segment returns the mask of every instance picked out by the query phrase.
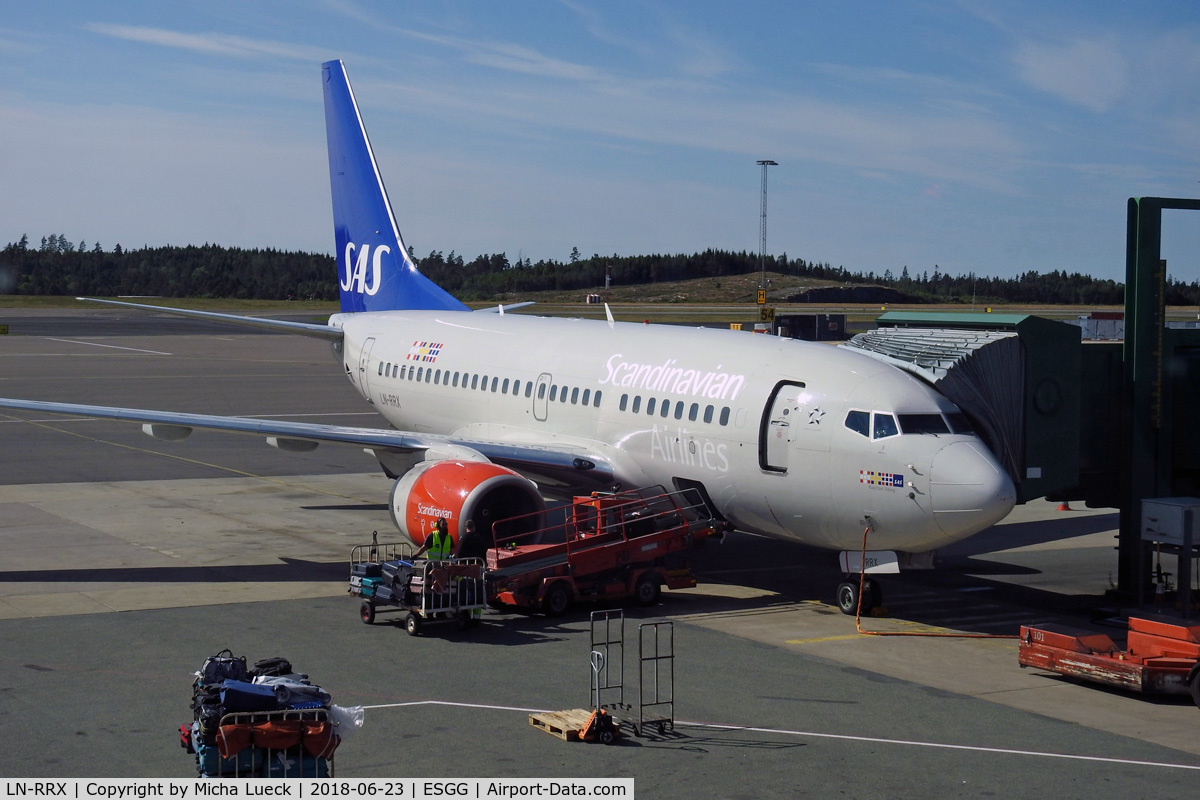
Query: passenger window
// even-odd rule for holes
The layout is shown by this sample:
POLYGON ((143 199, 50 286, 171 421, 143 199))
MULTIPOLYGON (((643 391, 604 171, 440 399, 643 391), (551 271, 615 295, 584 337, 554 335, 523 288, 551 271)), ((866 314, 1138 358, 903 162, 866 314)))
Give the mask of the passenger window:
POLYGON ((623 394, 619 402, 619 410, 623 412, 626 410, 628 401, 628 394, 623 394))
POLYGON ((557 385, 551 385, 550 391, 549 400, 553 402, 557 399, 558 388, 557 385))
POLYGON ((571 404, 577 404, 578 399, 579 395, 579 390, 577 387, 572 389, 571 398, 571 404))
POLYGON ((895 420, 891 414, 875 413, 873 424, 873 439, 879 439, 889 437, 899 433, 895 420))
POLYGON ((456 389, 459 385, 460 373, 456 371, 453 376, 452 386, 456 389))
POLYGON ((544 383, 538 386, 538 399, 544 399, 546 394, 546 390, 547 386, 544 383))
POLYGON ((440 369, 436 371, 435 376, 434 383, 440 385, 442 376, 442 372, 440 369))
MULTIPOLYGON (((474 374, 471 377, 471 389, 473 390, 477 388, 478 384, 478 375, 474 374)), ((464 384, 465 386, 465 381, 464 384)))
POLYGON ((635 396, 633 400, 632 407, 631 409, 634 414, 639 413, 640 409, 641 401, 641 396, 635 396))
POLYGON ((589 404, 591 389, 585 389, 581 401, 582 405, 586 406, 589 404))
POLYGON ((869 437, 870 431, 870 418, 868 413, 863 411, 850 411, 847 415, 845 422, 845 426, 861 435, 869 437))
POLYGON ((729 421, 730 411, 730 407, 723 407, 719 419, 719 424, 722 426, 727 426, 729 421))
POLYGON ((703 420, 705 424, 711 423, 713 419, 714 411, 714 406, 708 405, 705 410, 703 420))
POLYGON ((434 375, 434 369, 429 369, 431 370, 426 371, 425 382, 430 382, 434 375))
POLYGON ((497 377, 493 377, 491 383, 491 390, 494 394, 497 390, 499 380, 497 377))
POLYGON ((593 402, 593 407, 598 408, 600 407, 601 397, 602 393, 601 390, 597 390, 594 395, 593 402))
POLYGON ((665 418, 669 415, 670 409, 670 402, 668 399, 664 399, 662 402, 660 414, 661 417, 665 418))
POLYGON ((384 362, 381 361, 379 364, 379 368, 378 373, 381 377, 383 375, 384 371, 384 362))
POLYGON ((689 421, 696 421, 698 417, 699 409, 699 405, 696 403, 692 403, 690 407, 688 417, 689 421))
POLYGON ((485 375, 481 377, 480 387, 479 387, 481 391, 487 391, 488 387, 488 376, 485 375))
POLYGON ((655 411, 656 405, 656 398, 651 397, 647 400, 646 413, 649 415, 653 415, 655 411))
POLYGON ((400 369, 400 373, 399 377, 402 379, 406 378, 408 369, 406 365, 402 365, 400 369))
POLYGON ((677 420, 683 419, 682 418, 684 410, 684 401, 677 401, 675 404, 675 409, 674 418, 677 420))
POLYGON ((563 386, 560 392, 560 402, 565 404, 568 399, 568 392, 567 387, 563 386))
POLYGON ((416 379, 418 382, 422 380, 422 378, 424 370, 423 368, 419 368, 417 372, 417 377, 416 379))

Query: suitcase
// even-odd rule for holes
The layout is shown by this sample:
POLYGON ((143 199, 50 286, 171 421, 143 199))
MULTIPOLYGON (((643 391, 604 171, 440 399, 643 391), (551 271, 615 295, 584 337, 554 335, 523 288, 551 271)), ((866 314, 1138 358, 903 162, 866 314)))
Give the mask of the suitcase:
POLYGON ((270 751, 262 770, 262 776, 266 778, 329 778, 329 768, 328 759, 322 757, 318 758, 305 754, 301 755, 297 753, 298 747, 284 751, 270 751))
POLYGON ((262 711, 278 710, 279 706, 273 686, 256 684, 240 681, 227 680, 222 684, 221 695, 221 704, 226 713, 262 711))
POLYGON ((205 777, 224 777, 228 776, 255 777, 263 762, 263 750, 253 747, 247 747, 229 759, 221 758, 218 748, 215 744, 207 744, 202 742, 196 744, 196 756, 198 772, 205 777))
POLYGON ((352 570, 351 575, 354 577, 364 578, 379 577, 382 575, 382 564, 374 562, 360 562, 352 564, 352 570))
POLYGON ((402 561, 392 561, 381 564, 381 575, 383 582, 395 585, 397 583, 403 584, 407 581, 412 572, 412 564, 402 561))

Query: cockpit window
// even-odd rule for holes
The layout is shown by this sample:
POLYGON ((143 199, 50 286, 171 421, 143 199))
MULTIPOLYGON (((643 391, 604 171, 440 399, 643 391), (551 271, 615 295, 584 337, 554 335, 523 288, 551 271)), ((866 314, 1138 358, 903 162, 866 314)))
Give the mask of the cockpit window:
POLYGON ((975 434, 974 430, 965 414, 961 412, 946 413, 946 418, 950 426, 952 432, 958 434, 975 434))
POLYGON ((946 422, 940 414, 934 413, 926 414, 898 414, 898 420, 901 431, 906 434, 944 434, 950 432, 946 422))
POLYGON ((894 417, 890 414, 878 413, 873 414, 873 439, 879 439, 899 434, 894 417))
POLYGON ((845 422, 846 427, 864 436, 869 436, 870 426, 870 416, 868 412, 851 410, 847 415, 845 422))

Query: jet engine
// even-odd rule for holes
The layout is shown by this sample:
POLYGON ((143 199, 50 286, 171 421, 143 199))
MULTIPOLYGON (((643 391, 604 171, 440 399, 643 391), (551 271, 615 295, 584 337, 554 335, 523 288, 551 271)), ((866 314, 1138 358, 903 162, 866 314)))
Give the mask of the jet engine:
POLYGON ((546 508, 536 484, 511 469, 486 461, 451 460, 436 460, 419 463, 396 480, 390 495, 389 508, 391 516, 398 529, 417 545, 422 544, 440 517, 445 519, 456 544, 467 520, 473 520, 476 528, 491 546, 492 526, 496 521, 516 516, 541 512, 546 508))

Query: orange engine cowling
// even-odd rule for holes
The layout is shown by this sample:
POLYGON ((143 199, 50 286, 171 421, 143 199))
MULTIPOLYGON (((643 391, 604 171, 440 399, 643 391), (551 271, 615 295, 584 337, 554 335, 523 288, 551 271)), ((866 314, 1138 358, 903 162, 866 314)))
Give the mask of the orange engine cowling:
POLYGON ((445 518, 456 545, 467 520, 474 520, 475 526, 491 547, 492 526, 498 520, 541 511, 546 507, 535 483, 510 469, 487 461, 440 460, 419 463, 396 480, 390 495, 389 508, 392 518, 398 529, 419 547, 432 530, 438 518, 445 518))

